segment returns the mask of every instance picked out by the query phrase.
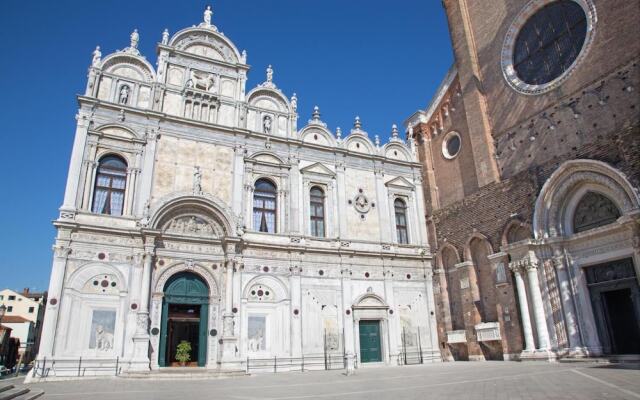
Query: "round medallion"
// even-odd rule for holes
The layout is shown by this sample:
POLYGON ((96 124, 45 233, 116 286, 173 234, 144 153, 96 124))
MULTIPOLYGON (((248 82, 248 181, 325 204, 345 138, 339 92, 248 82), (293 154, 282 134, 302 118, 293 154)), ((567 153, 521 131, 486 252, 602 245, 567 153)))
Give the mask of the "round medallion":
POLYGON ((52 305, 54 305, 54 307, 57 303, 57 299, 55 298, 51 298, 53 299, 49 300, 49 304, 52 305))
POLYGON ((370 204, 368 199, 363 193, 359 193, 354 199, 354 206, 356 210, 357 211, 361 213, 366 213, 368 212, 370 208, 370 204))
POLYGON ((214 337, 217 336, 217 330, 215 329, 211 329, 209 333, 210 335, 210 336, 214 337))
POLYGON ((155 336, 159 334, 159 328, 155 327, 151 329, 151 334, 155 336))

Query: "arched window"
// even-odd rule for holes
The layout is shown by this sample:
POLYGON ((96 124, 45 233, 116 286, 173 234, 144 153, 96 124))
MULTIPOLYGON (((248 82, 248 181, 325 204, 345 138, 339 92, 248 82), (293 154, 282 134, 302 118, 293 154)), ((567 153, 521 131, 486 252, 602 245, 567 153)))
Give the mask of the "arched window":
POLYGON ((408 244, 407 222, 406 213, 406 206, 405 202, 401 199, 396 199, 394 202, 396 225, 397 239, 399 244, 408 244))
POLYGON ((322 189, 316 186, 313 186, 310 191, 310 215, 311 235, 317 237, 325 237, 325 223, 324 200, 324 193, 322 189))
POLYGON ((576 208, 573 221, 575 233, 586 231, 597 227, 609 224, 617 220, 621 215, 620 211, 614 203, 608 198, 598 193, 592 192, 587 192, 579 202, 576 208))
POLYGON ((276 186, 270 181, 266 179, 260 179, 256 181, 255 186, 253 208, 253 222, 254 230, 261 232, 274 233, 276 232, 276 219, 277 195, 276 186))
POLYGON ((109 155, 102 158, 99 162, 95 184, 92 211, 96 213, 114 215, 123 215, 124 196, 126 185, 127 164, 122 158, 113 155, 109 155))

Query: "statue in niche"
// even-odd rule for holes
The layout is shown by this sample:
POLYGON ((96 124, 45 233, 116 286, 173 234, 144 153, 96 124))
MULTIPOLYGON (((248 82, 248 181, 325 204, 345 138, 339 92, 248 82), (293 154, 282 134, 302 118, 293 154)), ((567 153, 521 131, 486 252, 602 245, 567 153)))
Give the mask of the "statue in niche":
POLYGON ((119 103, 122 104, 127 104, 129 100, 130 90, 129 86, 125 85, 123 85, 120 90, 119 99, 119 103))
POLYGON ((293 93, 290 103, 292 108, 293 112, 296 112, 297 110, 297 97, 296 93, 293 93))
POLYGON ((106 332, 102 325, 98 325, 96 328, 96 349, 106 351, 113 349, 113 334, 106 332))
POLYGON ((196 233, 197 227, 196 220, 195 216, 193 216, 187 221, 186 225, 185 230, 187 233, 196 233))
POLYGON ((199 166, 195 166, 194 170, 193 181, 193 192, 196 193, 202 193, 202 185, 201 187, 202 174, 199 166))
POLYGON ((130 47, 134 49, 137 49, 139 41, 139 35, 137 29, 134 29, 130 36, 130 47))
POLYGON ((268 115, 263 118, 263 132, 269 134, 271 133, 272 120, 270 116, 268 115))
POLYGON ((168 45, 169 35, 168 29, 165 28, 162 34, 162 39, 161 43, 164 45, 168 45))
POLYGON ((100 50, 100 46, 96 46, 95 50, 93 51, 92 66, 96 67, 100 63, 102 54, 100 50))

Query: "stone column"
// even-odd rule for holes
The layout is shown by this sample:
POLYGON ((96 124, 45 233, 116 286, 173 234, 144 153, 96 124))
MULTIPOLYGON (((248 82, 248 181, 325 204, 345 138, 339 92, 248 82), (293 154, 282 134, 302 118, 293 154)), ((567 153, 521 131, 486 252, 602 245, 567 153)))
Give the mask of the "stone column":
POLYGON ((144 263, 144 252, 134 252, 131 268, 131 279, 129 283, 128 303, 131 304, 136 303, 136 308, 127 307, 125 310, 125 319, 126 321, 125 330, 124 356, 133 359, 135 349, 133 339, 138 330, 137 325, 138 311, 140 303, 140 297, 143 267, 144 263))
POLYGON ((524 280, 522 274, 522 267, 517 263, 510 263, 509 268, 513 271, 515 278, 516 286, 519 302, 520 312, 525 342, 525 347, 524 352, 533 352, 535 348, 528 303, 524 280))
POLYGON ((128 167, 126 170, 126 182, 124 198, 123 203, 122 215, 129 215, 133 214, 133 210, 129 207, 132 199, 133 186, 132 185, 133 181, 132 177, 134 174, 134 168, 128 167))
POLYGON ((557 275, 563 309, 563 313, 567 329, 570 351, 582 352, 583 344, 582 342, 580 329, 577 320, 577 318, 573 296, 571 289, 571 281, 568 274, 567 267, 564 261, 564 256, 560 255, 553 258, 553 262, 557 275))
MULTIPOLYGON (((233 171, 233 184, 232 207, 234 214, 238 216, 242 216, 243 193, 244 179, 244 155, 245 147, 241 145, 234 146, 233 171)), ((249 221, 245 221, 245 225, 249 223, 249 221)))
POLYGON ((233 286, 236 263, 235 255, 228 255, 225 264, 225 291, 224 295, 225 303, 225 311, 223 315, 222 350, 221 362, 225 368, 236 368, 239 366, 237 356, 237 338, 234 334, 235 316, 233 310, 233 286))
POLYGON ((294 234, 302 234, 307 233, 303 230, 303 226, 301 218, 302 213, 300 197, 304 198, 304 194, 301 193, 300 180, 299 160, 295 157, 291 156, 290 166, 291 164, 289 185, 290 197, 290 201, 291 201, 289 210, 290 216, 290 232, 294 234))
POLYGON ((533 305, 534 315, 538 337, 538 350, 542 350, 545 351, 549 349, 549 339, 543 303, 540 290, 540 285, 537 271, 538 267, 537 262, 530 259, 525 265, 531 293, 531 297, 533 305))
POLYGON ((153 176, 154 175, 155 157, 157 144, 160 138, 160 133, 153 129, 151 129, 146 132, 146 139, 147 141, 145 145, 144 154, 140 176, 140 182, 138 199, 135 212, 131 211, 135 215, 143 215, 146 202, 150 200, 153 176))
POLYGON ((298 358, 302 356, 302 323, 300 314, 301 306, 301 278, 300 274, 301 270, 299 266, 293 266, 291 269, 290 279, 291 301, 291 315, 290 319, 291 323, 291 357, 298 358))
POLYGON ((351 279, 351 268, 342 268, 341 271, 342 279, 341 277, 342 301, 342 307, 340 311, 342 315, 344 338, 344 345, 345 353, 348 357, 355 354, 354 341, 354 323, 351 305, 352 300, 351 279))
POLYGON ((338 221, 338 228, 339 228, 337 236, 342 239, 346 237, 347 233, 347 219, 346 215, 347 199, 346 191, 345 170, 345 166, 343 161, 337 161, 336 164, 336 177, 337 187, 338 209, 338 213, 337 217, 338 221))
POLYGON ((89 121, 88 117, 79 113, 76 117, 77 121, 76 131, 72 150, 67 179, 63 204, 60 209, 60 214, 61 218, 73 218, 77 209, 79 200, 78 197, 82 164, 84 157, 89 121))
POLYGON ((127 201, 125 205, 124 215, 134 215, 134 200, 136 196, 136 190, 137 178, 140 172, 139 168, 128 168, 127 187, 127 201))
POLYGON ((142 274, 140 293, 140 302, 138 316, 138 327, 137 334, 148 334, 148 324, 150 293, 151 277, 152 265, 154 254, 154 238, 147 238, 145 245, 144 256, 144 260, 142 274), (144 320, 144 324, 140 322, 144 320))
POLYGON ((389 204, 383 179, 384 177, 384 171, 379 165, 374 167, 376 198, 376 208, 378 208, 379 223, 380 229, 380 241, 384 243, 394 242, 393 235, 395 232, 395 223, 391 223, 389 211, 389 204))
POLYGON ((416 201, 417 205, 416 216, 416 223, 417 229, 420 233, 420 237, 421 241, 418 243, 414 241, 414 243, 429 246, 427 227, 425 223, 426 214, 423 191, 422 182, 422 175, 417 175, 414 180, 416 184, 415 193, 416 201))
MULTIPOLYGON (((48 292, 48 301, 46 306, 38 358, 48 357, 49 358, 54 355, 54 348, 56 336, 56 332, 58 328, 58 319, 60 310, 62 293, 63 289, 68 255, 72 252, 67 240, 57 240, 53 248, 54 253, 51 277, 48 292)), ((68 314, 65 318, 72 318, 68 314)), ((64 233, 60 231, 59 236, 64 233)))
POLYGON ((155 237, 146 237, 144 247, 144 257, 140 290, 140 302, 137 315, 137 323, 136 332, 133 339, 134 345, 134 350, 133 359, 129 370, 146 370, 150 369, 149 352, 149 313, 150 293, 152 265, 155 252, 155 237))
POLYGON ((425 281, 426 297, 428 312, 427 316, 430 341, 431 347, 430 356, 435 357, 437 361, 441 361, 439 349, 436 315, 435 296, 433 288, 433 274, 432 267, 428 266, 425 272, 426 277, 425 281))
POLYGON ((388 316, 388 327, 390 347, 389 351, 390 359, 395 360, 399 350, 399 337, 401 330, 398 314, 398 310, 395 308, 394 289, 392 274, 392 268, 386 268, 384 272, 384 292, 385 300, 393 313, 388 316))

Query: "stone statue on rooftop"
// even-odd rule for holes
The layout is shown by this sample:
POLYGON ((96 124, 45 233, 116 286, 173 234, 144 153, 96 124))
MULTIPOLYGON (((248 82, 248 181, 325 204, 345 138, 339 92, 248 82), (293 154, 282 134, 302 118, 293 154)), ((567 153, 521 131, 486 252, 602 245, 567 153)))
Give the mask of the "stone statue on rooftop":
POLYGON ((137 29, 134 29, 130 36, 130 47, 134 49, 137 49, 138 47, 139 39, 139 35, 137 29))
POLYGON ((211 8, 211 6, 207 6, 204 12, 204 22, 205 26, 211 26, 211 20, 213 12, 211 8))
POLYGON ((164 45, 168 45, 169 35, 168 29, 165 28, 162 34, 162 39, 161 43, 164 45))
POLYGON ((270 64, 266 70, 266 74, 267 80, 268 83, 272 83, 273 79, 273 74, 274 72, 271 65, 270 64))
POLYGON ((95 50, 93 51, 92 66, 96 66, 100 63, 102 54, 100 50, 100 46, 96 46, 95 50))

